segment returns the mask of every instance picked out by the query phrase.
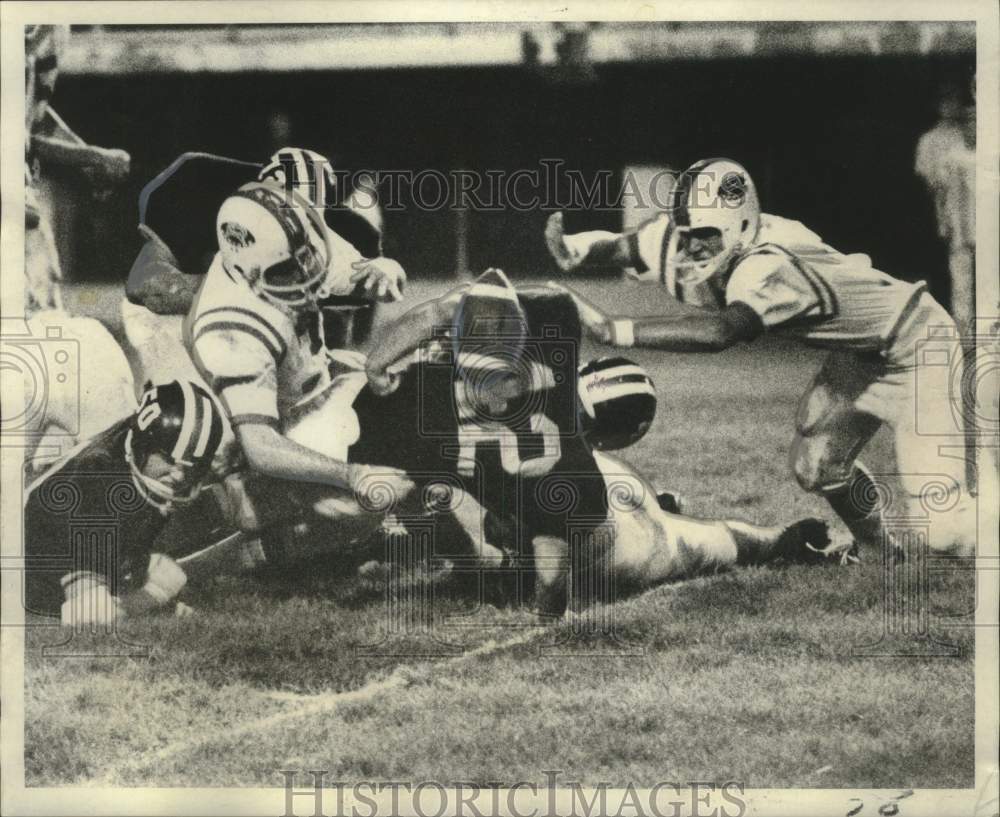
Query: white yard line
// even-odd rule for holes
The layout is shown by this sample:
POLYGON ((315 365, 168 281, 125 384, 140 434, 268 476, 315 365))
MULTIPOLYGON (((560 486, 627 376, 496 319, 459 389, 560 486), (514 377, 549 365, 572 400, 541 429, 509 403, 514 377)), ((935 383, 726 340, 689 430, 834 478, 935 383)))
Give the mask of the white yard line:
MULTIPOLYGON (((267 693, 268 698, 300 704, 290 709, 238 724, 229 729, 211 730, 195 738, 171 743, 156 750, 139 754, 129 761, 88 782, 89 787, 112 787, 118 785, 123 772, 134 773, 178 755, 197 749, 207 744, 270 729, 291 720, 318 714, 332 712, 342 705, 369 701, 386 692, 407 686, 414 677, 416 666, 401 664, 387 678, 370 682, 355 690, 304 695, 277 692, 267 693)), ((430 679, 440 667, 451 667, 477 657, 489 655, 529 642, 539 635, 548 632, 548 628, 533 628, 503 641, 490 640, 461 654, 430 664, 426 671, 426 677, 430 679)))

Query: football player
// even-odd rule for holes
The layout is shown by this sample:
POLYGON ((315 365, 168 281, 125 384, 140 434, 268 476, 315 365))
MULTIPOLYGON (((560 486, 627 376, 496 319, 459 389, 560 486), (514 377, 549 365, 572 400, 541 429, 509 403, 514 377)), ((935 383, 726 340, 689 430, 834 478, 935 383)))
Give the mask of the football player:
POLYGON ((598 341, 621 348, 638 346, 681 352, 714 352, 773 331, 831 351, 801 402, 791 456, 793 472, 802 488, 824 496, 858 542, 881 546, 889 538, 879 498, 885 486, 878 486, 856 457, 883 422, 893 429, 898 467, 905 494, 903 516, 924 518, 935 509, 929 545, 940 553, 970 553, 975 543, 975 515, 965 487, 963 459, 938 455, 941 438, 919 433, 917 419, 952 418, 952 401, 948 383, 916 382, 922 353, 947 352, 957 334, 951 317, 927 292, 924 284, 902 282, 872 267, 867 255, 839 253, 799 222, 761 213, 756 187, 744 167, 726 158, 697 162, 681 175, 674 190, 673 208, 626 235, 597 232, 565 235, 561 213, 550 217, 546 230, 547 245, 560 268, 567 272, 587 264, 611 264, 634 268, 641 279, 659 282, 676 300, 706 308, 700 311, 642 318, 610 317, 574 293, 585 327, 598 341))
POLYGON ((50 308, 33 312, 26 322, 31 339, 28 343, 38 350, 40 356, 26 355, 22 357, 26 403, 26 422, 20 432, 29 437, 24 459, 34 473, 81 442, 103 431, 109 423, 131 415, 136 407, 135 387, 132 371, 122 350, 106 327, 94 318, 72 315, 61 309, 50 308))
POLYGON ((51 105, 59 69, 59 58, 69 36, 69 26, 29 25, 24 28, 25 58, 25 237, 26 315, 30 317, 38 309, 62 309, 60 285, 62 273, 53 227, 53 218, 58 228, 58 209, 43 179, 42 170, 48 166, 58 166, 80 172, 96 193, 123 181, 129 173, 130 156, 121 149, 107 149, 88 144, 66 124, 51 105))
MULTIPOLYGON (((367 464, 346 462, 346 449, 327 446, 338 424, 351 424, 351 416, 338 414, 339 402, 326 403, 327 433, 298 443, 283 433, 293 407, 330 383, 336 392, 343 380, 331 377, 331 370, 353 363, 350 355, 330 353, 315 341, 322 336, 323 314, 317 303, 328 281, 333 244, 320 213, 296 193, 267 182, 252 182, 241 187, 221 204, 216 218, 218 249, 184 323, 184 343, 201 376, 221 402, 232 427, 242 455, 252 472, 241 497, 240 528, 247 531, 266 528, 274 519, 265 508, 274 508, 280 518, 309 493, 308 485, 325 496, 330 488, 365 495, 373 470, 367 464)), ((403 474, 391 468, 377 469, 381 485, 403 497, 413 485, 403 474)))
POLYGON ((175 509, 192 501, 208 477, 210 465, 223 435, 225 421, 209 394, 196 383, 177 381, 146 389, 135 413, 118 421, 55 463, 27 488, 24 503, 25 547, 25 608, 32 613, 59 617, 66 625, 106 624, 120 617, 140 615, 173 600, 188 581, 184 571, 167 555, 152 551, 153 543, 175 509), (143 579, 133 584, 125 580, 130 574, 143 579))
POLYGON ((469 534, 483 563, 503 566, 512 552, 535 568, 540 609, 559 613, 565 604, 568 541, 589 541, 620 583, 642 588, 739 563, 761 562, 780 557, 817 562, 832 558, 824 522, 807 519, 788 527, 764 528, 740 522, 703 521, 673 514, 673 497, 657 494, 649 482, 606 451, 635 443, 650 427, 656 402, 654 384, 640 367, 624 359, 597 360, 577 370, 580 324, 573 301, 567 294, 543 287, 514 289, 500 270, 488 270, 473 283, 414 308, 383 331, 366 365, 370 387, 361 390, 354 402, 360 429, 348 455, 405 468, 421 487, 442 481, 460 496, 449 507, 469 534), (485 509, 502 541, 487 542, 481 508, 485 509))
POLYGON ((180 325, 218 249, 214 219, 223 201, 237 188, 253 179, 267 180, 303 197, 322 211, 332 249, 329 274, 319 297, 326 312, 324 344, 330 349, 344 346, 351 325, 350 314, 372 310, 377 299, 395 300, 401 298, 406 275, 398 263, 381 255, 381 232, 367 219, 368 211, 339 203, 334 174, 327 159, 314 152, 298 148, 285 148, 274 154, 264 166, 203 153, 185 153, 143 188, 139 204, 139 231, 146 240, 130 270, 122 310, 126 334, 146 377, 159 379, 193 373, 180 341, 180 325))

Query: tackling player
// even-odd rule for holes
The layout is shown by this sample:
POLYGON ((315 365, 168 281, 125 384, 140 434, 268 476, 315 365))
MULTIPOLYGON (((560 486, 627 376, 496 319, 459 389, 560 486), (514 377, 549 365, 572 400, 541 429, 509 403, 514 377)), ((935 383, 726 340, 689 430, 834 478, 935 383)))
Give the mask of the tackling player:
POLYGON ((366 219, 367 213, 338 202, 335 181, 329 162, 317 153, 299 148, 284 148, 273 155, 264 166, 203 153, 185 153, 143 188, 139 204, 139 229, 145 241, 129 273, 122 310, 126 334, 139 357, 146 377, 161 379, 188 371, 189 364, 180 344, 180 319, 186 314, 218 248, 214 220, 223 201, 238 187, 255 179, 269 181, 305 199, 322 211, 331 248, 328 279, 323 283, 318 298, 326 312, 324 344, 329 348, 343 347, 350 321, 348 316, 359 310, 372 310, 377 300, 400 300, 406 276, 398 263, 381 255, 381 232, 366 219))
POLYGON ((599 232, 564 235, 561 213, 550 216, 545 235, 554 260, 566 272, 587 264, 610 264, 634 268, 641 279, 659 282, 676 300, 706 308, 699 312, 633 319, 609 317, 574 293, 585 327, 598 341, 622 348, 638 346, 681 352, 717 351, 774 331, 831 351, 801 403, 791 457, 794 474, 803 488, 824 496, 858 542, 881 546, 888 538, 876 485, 856 456, 884 421, 893 428, 900 476, 906 496, 906 516, 924 518, 932 507, 950 510, 932 523, 929 544, 936 551, 969 553, 975 544, 975 517, 965 489, 963 459, 938 455, 939 438, 918 433, 917 418, 951 418, 951 396, 947 384, 917 387, 918 353, 932 335, 957 337, 952 319, 921 284, 904 283, 872 267, 868 255, 839 253, 799 222, 761 213, 756 188, 746 169, 729 159, 708 159, 692 165, 677 181, 672 208, 628 235, 599 232))
MULTIPOLYGON (((326 434, 300 444, 283 433, 292 408, 331 381, 330 368, 337 365, 336 358, 315 341, 322 336, 322 313, 316 303, 330 275, 331 236, 317 210, 295 193, 266 182, 247 183, 222 203, 216 219, 218 248, 184 324, 184 343, 199 372, 223 405, 243 456, 255 475, 243 486, 258 497, 242 510, 240 528, 253 531, 267 526, 270 520, 253 517, 280 497, 279 516, 286 514, 307 491, 303 483, 365 494, 373 469, 363 464, 346 462, 346 450, 320 450, 339 424, 351 421, 337 414, 335 402, 328 405, 326 434), (273 480, 297 483, 295 488, 273 480)), ((403 497, 413 485, 400 471, 376 469, 382 484, 403 497)))
POLYGON ((152 552, 153 543, 176 508, 190 502, 201 488, 223 434, 224 420, 209 394, 197 384, 181 381, 147 388, 135 413, 120 420, 55 463, 27 488, 24 503, 25 545, 25 609, 46 616, 61 615, 62 624, 108 623, 119 617, 139 615, 174 599, 187 582, 183 569, 163 553, 152 552), (130 574, 145 578, 134 586, 125 579, 130 574))
POLYGON ((384 330, 366 367, 371 389, 362 389, 353 404, 361 427, 349 455, 375 459, 407 470, 421 486, 440 480, 453 487, 456 476, 463 489, 450 506, 474 542, 481 560, 500 567, 512 551, 536 566, 541 609, 560 613, 565 600, 568 541, 590 540, 612 551, 601 555, 620 583, 643 588, 715 569, 779 558, 821 562, 841 554, 820 550, 829 543, 824 522, 807 519, 786 528, 764 528, 745 523, 698 520, 666 512, 671 496, 659 496, 647 480, 604 451, 633 444, 650 428, 656 401, 652 382, 641 368, 624 359, 597 360, 578 370, 576 361, 581 329, 574 304, 567 294, 539 286, 514 290, 501 271, 489 270, 470 285, 418 306, 384 330), (486 542, 481 507, 492 517, 503 541, 486 542), (402 357, 404 370, 393 367, 402 357))

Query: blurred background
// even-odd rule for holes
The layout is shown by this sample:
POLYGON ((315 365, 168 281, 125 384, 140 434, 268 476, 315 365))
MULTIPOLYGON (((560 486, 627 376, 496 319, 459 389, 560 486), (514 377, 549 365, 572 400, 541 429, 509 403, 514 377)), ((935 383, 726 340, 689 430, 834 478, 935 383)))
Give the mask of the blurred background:
MULTIPOLYGON (((588 178, 610 171, 613 191, 628 167, 682 168, 699 158, 724 154, 745 164, 757 181, 765 211, 801 220, 843 252, 868 252, 876 266, 902 279, 927 279, 935 293, 947 302, 949 246, 939 227, 933 188, 915 169, 918 140, 943 124, 974 140, 974 23, 831 23, 462 24, 130 27, 73 26, 52 104, 87 142, 123 148, 132 154, 132 179, 96 207, 85 188, 51 173, 60 209, 57 233, 65 275, 69 282, 122 282, 141 241, 135 229, 139 189, 183 151, 198 150, 259 162, 287 143, 321 151, 343 170, 532 171, 548 158, 588 178)), ((385 254, 399 259, 412 279, 459 275, 493 265, 517 277, 548 275, 552 269, 541 235, 548 211, 538 208, 486 212, 445 207, 384 209, 385 254)), ((567 213, 567 229, 621 229, 625 216, 618 206, 597 211, 567 213)))

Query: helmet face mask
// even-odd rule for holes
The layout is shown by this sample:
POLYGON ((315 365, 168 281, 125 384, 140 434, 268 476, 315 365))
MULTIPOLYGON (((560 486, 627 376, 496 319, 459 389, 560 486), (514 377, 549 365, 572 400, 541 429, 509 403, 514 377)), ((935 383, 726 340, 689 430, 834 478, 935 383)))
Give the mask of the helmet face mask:
POLYGON ((164 452, 150 451, 141 461, 137 461, 134 451, 132 431, 127 436, 125 447, 126 456, 133 482, 150 504, 164 512, 168 512, 176 505, 186 504, 194 500, 201 491, 200 478, 204 470, 189 462, 172 462, 164 452))
POLYGON ((185 381, 174 381, 155 387, 147 385, 124 442, 124 454, 135 486, 147 501, 163 513, 168 513, 175 505, 189 503, 200 493, 202 479, 209 470, 223 435, 224 421, 220 411, 204 388, 197 384, 185 381))

